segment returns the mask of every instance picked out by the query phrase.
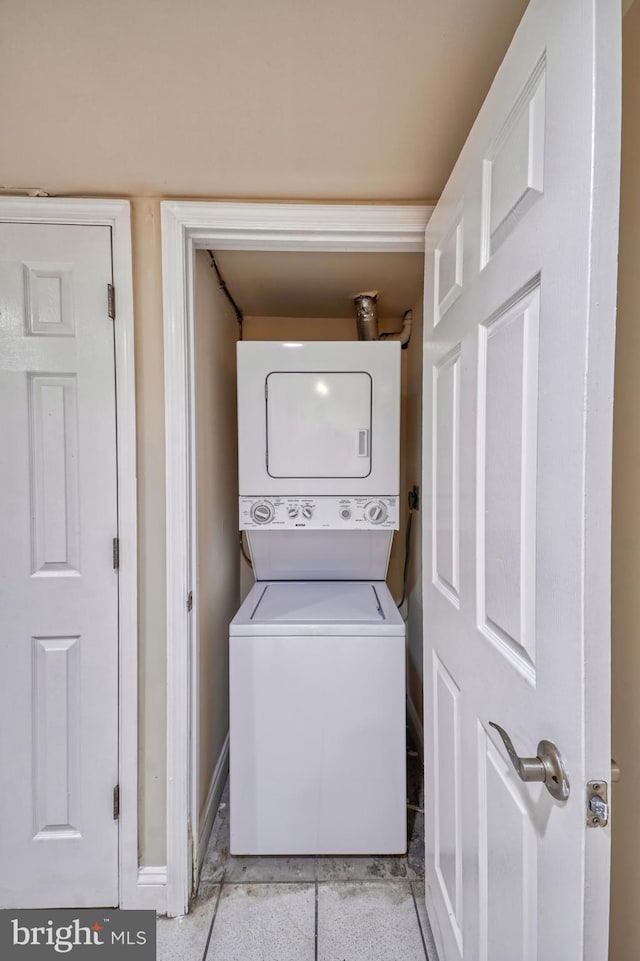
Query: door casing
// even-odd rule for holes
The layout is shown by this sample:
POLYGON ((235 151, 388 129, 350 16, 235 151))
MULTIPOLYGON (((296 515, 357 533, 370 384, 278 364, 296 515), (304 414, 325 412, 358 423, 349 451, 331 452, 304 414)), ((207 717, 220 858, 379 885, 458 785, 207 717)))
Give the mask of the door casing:
POLYGON ((194 853, 200 844, 197 773, 198 743, 198 597, 189 613, 186 602, 197 572, 197 500, 195 496, 196 450, 190 439, 195 436, 194 278, 197 249, 242 250, 373 252, 424 252, 424 229, 433 207, 421 206, 241 203, 164 201, 162 205, 163 310, 165 375, 167 626, 167 912, 171 917, 187 913, 192 892, 194 853))

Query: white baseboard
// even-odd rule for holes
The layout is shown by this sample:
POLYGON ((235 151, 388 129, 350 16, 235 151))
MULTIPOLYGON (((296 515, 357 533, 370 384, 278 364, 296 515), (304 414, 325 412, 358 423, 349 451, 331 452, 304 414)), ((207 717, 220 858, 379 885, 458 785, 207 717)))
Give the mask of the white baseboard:
POLYGON ((227 734, 212 776, 204 806, 201 814, 198 835, 198 876, 205 856, 216 813, 228 774, 229 766, 229 732, 227 734))
POLYGON ((424 763, 424 732, 422 723, 414 703, 410 696, 407 696, 407 717, 409 726, 422 760, 424 763))

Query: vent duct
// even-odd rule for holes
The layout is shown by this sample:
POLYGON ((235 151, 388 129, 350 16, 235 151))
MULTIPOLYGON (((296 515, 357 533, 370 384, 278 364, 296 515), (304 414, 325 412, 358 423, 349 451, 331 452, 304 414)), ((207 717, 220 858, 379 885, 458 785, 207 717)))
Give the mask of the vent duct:
POLYGON ((378 326, 377 303, 377 294, 373 293, 361 293, 354 298, 354 304, 356 315, 357 331, 359 340, 368 341, 379 340, 378 326))
POLYGON ((394 340, 400 342, 403 350, 407 347, 410 340, 412 328, 412 310, 405 311, 402 321, 401 331, 380 334, 378 326, 377 292, 360 293, 353 300, 355 306, 358 339, 362 341, 385 340, 394 340))

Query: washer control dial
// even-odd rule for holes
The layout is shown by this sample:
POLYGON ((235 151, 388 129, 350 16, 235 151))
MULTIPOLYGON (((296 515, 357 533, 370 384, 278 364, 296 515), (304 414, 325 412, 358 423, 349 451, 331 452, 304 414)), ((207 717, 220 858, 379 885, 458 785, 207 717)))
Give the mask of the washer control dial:
POLYGON ((297 517, 299 513, 299 506, 296 504, 288 504, 287 511, 288 517, 293 519, 297 517))
POLYGON ((308 520, 312 518, 313 514, 313 507, 310 505, 303 505, 302 510, 302 516, 308 520))
POLYGON ((367 521, 374 524, 381 524, 387 519, 388 513, 386 506, 382 501, 371 501, 365 506, 364 515, 367 521))
POLYGON ((259 501, 252 506, 250 513, 253 520, 259 524, 267 524, 274 518, 274 506, 268 501, 259 501))

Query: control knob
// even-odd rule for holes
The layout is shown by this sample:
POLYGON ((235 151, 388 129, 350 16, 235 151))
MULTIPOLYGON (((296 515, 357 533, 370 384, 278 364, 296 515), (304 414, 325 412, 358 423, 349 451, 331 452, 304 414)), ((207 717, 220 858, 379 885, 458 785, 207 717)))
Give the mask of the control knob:
POLYGON ((296 504, 290 504, 287 508, 287 513, 289 518, 294 518, 298 516, 299 512, 299 506, 296 504))
POLYGON ((274 518, 274 509, 272 504, 267 501, 262 501, 254 504, 251 509, 250 513, 253 520, 259 524, 267 524, 274 518))
POLYGON ((313 514, 313 507, 310 505, 304 505, 302 508, 302 516, 307 520, 312 518, 313 514))
POLYGON ((381 524, 388 518, 388 512, 386 506, 382 501, 372 501, 367 504, 364 511, 365 519, 371 523, 376 524, 381 524))

